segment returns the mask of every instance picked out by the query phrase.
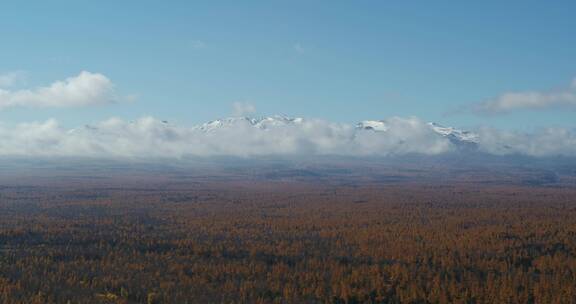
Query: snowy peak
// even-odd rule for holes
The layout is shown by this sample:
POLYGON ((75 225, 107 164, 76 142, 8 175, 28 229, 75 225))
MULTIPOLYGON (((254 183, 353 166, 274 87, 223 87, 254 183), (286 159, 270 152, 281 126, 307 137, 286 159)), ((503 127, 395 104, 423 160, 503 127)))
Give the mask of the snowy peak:
POLYGON ((289 125, 300 124, 305 120, 302 118, 293 118, 282 116, 274 116, 270 117, 266 117, 258 119, 255 120, 254 126, 259 128, 262 129, 267 129, 273 127, 284 126, 289 125))
POLYGON ((299 124, 303 122, 303 118, 292 118, 284 116, 274 115, 276 116, 258 118, 242 117, 231 117, 220 119, 215 120, 202 124, 195 129, 206 132, 211 132, 222 128, 226 128, 246 126, 253 127, 264 130, 270 128, 290 125, 295 124, 299 124))
POLYGON ((222 128, 226 128, 234 126, 245 125, 254 125, 256 120, 252 118, 246 117, 230 117, 226 118, 213 120, 196 127, 198 130, 206 132, 211 132, 222 128))
MULTIPOLYGON (((461 146, 464 145, 470 147, 475 146, 479 141, 478 134, 472 132, 461 130, 451 127, 446 127, 436 123, 431 122, 426 125, 435 133, 450 140, 454 144, 461 146)), ((365 130, 379 132, 386 132, 391 128, 385 120, 364 120, 355 125, 357 130, 365 130)))
POLYGON ((445 127, 439 124, 432 122, 427 124, 437 133, 454 141, 454 140, 459 141, 471 143, 478 143, 478 134, 453 128, 454 127, 445 127))
MULTIPOLYGON (((302 118, 294 118, 278 115, 258 118, 244 117, 231 117, 214 120, 203 124, 194 128, 196 130, 207 133, 214 132, 218 130, 237 128, 252 128, 263 131, 290 126, 297 126, 302 124, 306 121, 302 118)), ((430 121, 430 123, 425 124, 433 133, 448 139, 454 144, 460 147, 474 148, 479 142, 477 134, 472 132, 462 130, 451 127, 446 127, 430 121)), ((385 120, 365 120, 356 124, 355 128, 356 132, 369 131, 386 133, 394 126, 385 120)))

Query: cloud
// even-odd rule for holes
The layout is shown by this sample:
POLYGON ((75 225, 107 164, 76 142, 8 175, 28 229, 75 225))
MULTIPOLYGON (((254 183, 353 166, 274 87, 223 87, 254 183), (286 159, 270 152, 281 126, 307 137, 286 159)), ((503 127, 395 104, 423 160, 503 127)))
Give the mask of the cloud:
POLYGON ((62 81, 57 81, 48 86, 33 89, 19 90, 12 90, 0 89, 0 109, 12 107, 75 107, 115 103, 119 98, 116 96, 113 83, 105 76, 101 74, 83 71, 77 76, 68 78, 62 81))
POLYGON ((232 104, 233 108, 233 115, 236 116, 245 116, 250 115, 256 112, 256 107, 252 104, 245 102, 235 102, 232 104))
POLYGON ((302 44, 300 43, 296 43, 293 45, 293 49, 296 53, 300 54, 304 54, 306 51, 306 50, 302 44))
POLYGON ((415 117, 404 118, 400 117, 393 117, 385 120, 384 119, 386 132, 355 132, 351 150, 353 155, 393 155, 418 154, 435 155, 453 151, 455 147, 451 143, 448 139, 439 135, 425 122, 415 117))
POLYGON ((476 105, 473 109, 476 113, 487 114, 497 114, 513 112, 517 110, 532 109, 540 109, 562 107, 572 107, 576 108, 576 79, 574 79, 569 87, 558 90, 549 91, 547 92, 529 91, 521 92, 507 92, 495 98, 488 100, 476 105))
POLYGON ((26 78, 26 73, 23 71, 15 71, 7 73, 3 74, 0 74, 0 88, 9 88, 14 86, 23 84, 25 82, 26 78))
MULTIPOLYGON (((277 117, 258 119, 235 117, 213 121, 199 126, 178 126, 150 117, 144 117, 134 121, 126 121, 115 117, 95 124, 72 129, 64 128, 56 120, 10 125, 0 124, 0 156, 128 158, 169 158, 217 156, 255 157, 262 156, 306 156, 310 155, 371 156, 395 156, 411 154, 428 155, 439 155, 458 151, 458 147, 451 139, 436 132, 430 125, 415 117, 393 117, 380 122, 386 126, 382 132, 359 128, 353 125, 329 122, 324 120, 277 117)), ((498 155, 526 155, 539 157, 554 156, 576 156, 576 130, 558 128, 544 129, 531 133, 515 132, 484 128, 478 131, 478 148, 480 152, 498 155)))
POLYGON ((198 40, 192 40, 194 41, 190 41, 189 44, 190 48, 195 49, 193 50, 198 50, 203 49, 207 47, 207 45, 204 41, 198 40))
POLYGON ((381 133, 358 129, 351 125, 334 123, 313 119, 291 119, 280 117, 257 120, 240 117, 214 121, 203 125, 190 127, 176 126, 151 117, 145 117, 132 122, 128 122, 117 118, 109 119, 96 124, 73 129, 62 128, 55 119, 42 122, 17 124, 12 126, 0 125, 0 156, 82 156, 112 158, 122 157, 135 158, 199 156, 236 156, 243 157, 271 155, 396 155, 409 153, 436 154, 450 151, 452 148, 449 140, 432 132, 427 124, 415 118, 392 118, 388 120, 389 132, 381 133))
POLYGON ((529 133, 514 131, 506 131, 489 128, 484 128, 479 130, 480 149, 484 152, 496 155, 513 155, 513 154, 534 156, 538 157, 555 156, 576 156, 576 130, 561 128, 546 128, 533 132, 529 133))

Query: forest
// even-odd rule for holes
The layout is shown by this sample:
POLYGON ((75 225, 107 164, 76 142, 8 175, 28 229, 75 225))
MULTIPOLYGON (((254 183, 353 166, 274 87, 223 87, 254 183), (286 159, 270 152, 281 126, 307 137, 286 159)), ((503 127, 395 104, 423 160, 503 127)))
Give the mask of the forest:
POLYGON ((336 182, 312 181, 318 177, 251 180, 243 178, 213 178, 141 173, 137 176, 106 177, 102 176, 40 177, 1 178, 0 185, 0 303, 357 303, 576 303, 576 187, 519 183, 486 183, 462 180, 442 181, 383 181, 336 182))

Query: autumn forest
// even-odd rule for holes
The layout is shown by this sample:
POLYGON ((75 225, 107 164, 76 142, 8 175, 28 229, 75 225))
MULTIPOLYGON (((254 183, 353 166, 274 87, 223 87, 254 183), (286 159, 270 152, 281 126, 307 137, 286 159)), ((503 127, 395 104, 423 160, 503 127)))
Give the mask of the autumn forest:
POLYGON ((428 180, 360 180, 353 176, 347 179, 330 181, 298 171, 299 176, 274 175, 258 181, 229 172, 218 176, 142 173, 133 174, 53 175, 36 176, 28 172, 15 179, 3 176, 0 191, 0 303, 380 303, 576 303, 576 188, 563 185, 536 185, 513 181, 493 184, 455 179, 451 182, 428 180))

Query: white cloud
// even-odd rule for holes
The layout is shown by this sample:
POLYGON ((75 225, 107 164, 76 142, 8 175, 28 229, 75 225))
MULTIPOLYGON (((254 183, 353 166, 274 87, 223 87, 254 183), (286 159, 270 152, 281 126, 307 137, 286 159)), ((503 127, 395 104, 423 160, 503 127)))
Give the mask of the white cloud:
POLYGON ((33 89, 19 90, 12 90, 0 89, 0 109, 12 107, 74 107, 113 103, 118 100, 114 90, 114 85, 107 77, 101 74, 83 71, 77 76, 68 78, 62 81, 57 81, 48 86, 33 89))
POLYGON ((307 51, 306 50, 302 44, 300 43, 295 43, 293 46, 294 51, 299 54, 303 54, 307 51))
POLYGON ((560 128, 546 128, 530 133, 526 133, 514 131, 505 131, 488 128, 484 128, 479 131, 480 149, 488 154, 502 155, 517 154, 541 157, 548 156, 576 156, 576 134, 575 130, 560 128))
POLYGON ((12 71, 14 72, 3 73, 5 74, 0 74, 0 88, 9 88, 14 86, 23 84, 25 82, 26 78, 26 73, 23 71, 12 71))
MULTIPOLYGON (((415 117, 404 118, 394 117, 384 120, 386 131, 361 130, 352 125, 313 119, 289 119, 283 118, 256 120, 240 117, 214 121, 203 125, 190 127, 173 125, 151 117, 145 117, 132 122, 112 118, 95 124, 74 129, 63 128, 56 120, 12 125, 0 125, 0 156, 29 156, 125 158, 178 158, 188 156, 235 156, 239 157, 317 155, 365 156, 390 156, 411 154, 438 155, 456 151, 456 146, 448 138, 437 133, 425 122, 415 117)), ((576 131, 568 129, 545 129, 532 133, 511 132, 485 128, 478 131, 478 148, 481 152, 498 155, 519 154, 533 156, 576 156, 576 131)))
POLYGON ((245 116, 250 115, 256 112, 256 108, 253 104, 245 102, 235 102, 232 104, 233 108, 233 115, 236 116, 245 116))
POLYGON ((396 155, 409 153, 436 154, 446 152, 452 148, 450 142, 445 138, 433 133, 425 123, 415 118, 392 118, 386 122, 390 125, 389 132, 381 133, 370 131, 359 131, 352 125, 332 123, 316 119, 276 120, 272 119, 260 121, 257 125, 245 118, 233 118, 223 121, 213 122, 209 125, 190 127, 175 126, 150 117, 145 117, 132 122, 114 118, 90 126, 74 129, 63 128, 54 120, 38 123, 29 123, 12 126, 0 125, 0 156, 81 156, 104 157, 169 157, 226 155, 239 157, 267 155, 396 155), (208 130, 206 126, 219 126, 208 130))
POLYGON ((540 109, 558 107, 576 107, 576 79, 574 79, 569 87, 563 89, 546 92, 531 91, 519 92, 509 92, 502 94, 494 99, 488 100, 475 106, 474 110, 479 113, 495 114, 512 112, 513 111, 527 109, 540 109))
POLYGON ((207 45, 204 41, 198 40, 192 40, 194 41, 190 41, 189 44, 190 48, 195 49, 193 50, 198 50, 203 49, 207 47, 207 45))

